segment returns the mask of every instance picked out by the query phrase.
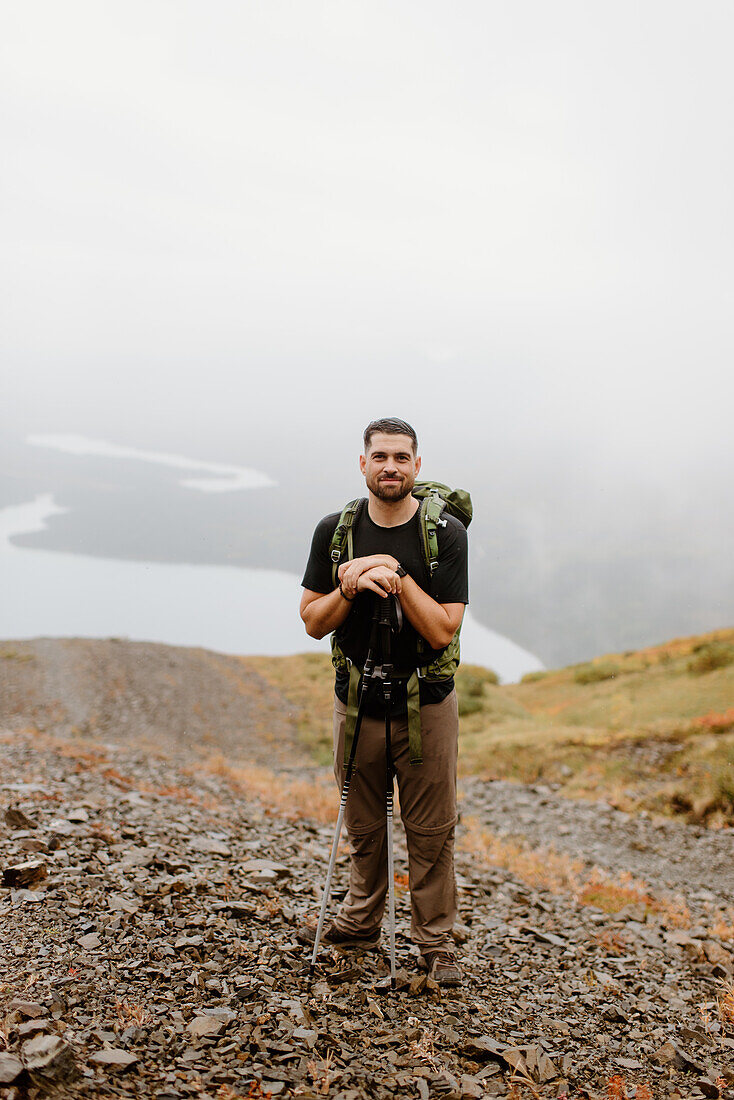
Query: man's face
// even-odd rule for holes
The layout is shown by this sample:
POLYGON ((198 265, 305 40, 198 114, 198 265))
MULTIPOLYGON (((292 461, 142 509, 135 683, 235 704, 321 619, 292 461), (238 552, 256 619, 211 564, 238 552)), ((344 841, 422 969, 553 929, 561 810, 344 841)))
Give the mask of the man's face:
POLYGON ((421 465, 421 459, 413 454, 412 441, 409 436, 384 433, 376 433, 372 436, 367 454, 360 456, 360 468, 365 478, 368 489, 379 499, 388 502, 397 502, 408 496, 412 490, 421 465))

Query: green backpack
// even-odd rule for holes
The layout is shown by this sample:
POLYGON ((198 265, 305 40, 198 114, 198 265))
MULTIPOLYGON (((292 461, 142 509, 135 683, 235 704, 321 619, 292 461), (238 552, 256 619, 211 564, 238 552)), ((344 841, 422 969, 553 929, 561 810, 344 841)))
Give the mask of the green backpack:
MULTIPOLYGON (((420 500, 419 520, 423 558, 431 580, 439 564, 438 527, 447 525, 442 513, 447 512, 460 520, 468 529, 473 513, 470 493, 461 489, 452 489, 441 482, 423 481, 416 482, 411 494, 420 500)), ((460 626, 451 641, 438 657, 428 664, 411 671, 407 679, 407 687, 410 763, 415 766, 423 762, 420 729, 419 680, 434 682, 453 678, 460 661, 460 626)), ((349 502, 342 510, 329 546, 334 588, 338 583, 338 570, 341 563, 353 558, 353 527, 355 520, 366 503, 366 498, 358 498, 349 502)), ((347 711, 345 745, 345 765, 347 761, 355 726, 360 677, 363 671, 345 656, 333 632, 331 639, 332 662, 336 670, 349 672, 349 691, 347 711)), ((423 639, 418 639, 419 652, 426 648, 423 639)))

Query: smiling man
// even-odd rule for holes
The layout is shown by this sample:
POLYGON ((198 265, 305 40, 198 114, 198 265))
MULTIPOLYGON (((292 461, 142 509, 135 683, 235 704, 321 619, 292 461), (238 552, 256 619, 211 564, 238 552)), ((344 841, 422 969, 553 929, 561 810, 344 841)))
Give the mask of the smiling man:
MULTIPOLYGON (((456 776, 458 737, 458 713, 453 677, 454 641, 468 600, 467 541, 463 524, 447 513, 436 526, 437 553, 432 570, 427 563, 417 497, 411 494, 421 467, 415 431, 407 422, 392 418, 374 421, 366 427, 360 465, 369 496, 357 505, 351 522, 352 552, 347 561, 334 552, 335 533, 342 513, 330 514, 317 525, 302 586, 301 613, 308 635, 319 639, 332 632, 336 673, 334 712, 334 768, 339 787, 343 784, 345 748, 353 721, 358 679, 366 659, 375 600, 394 594, 402 606, 403 628, 393 639, 392 753, 408 847, 412 937, 434 978, 444 985, 459 985, 462 976, 454 954, 451 933, 456 914, 456 892, 453 857, 456 815, 456 776), (420 712, 409 719, 409 701, 414 697, 420 712)), ((378 943, 387 890, 384 703, 379 692, 369 694, 345 816, 351 844, 350 889, 334 921, 323 934, 324 943, 343 946, 372 946, 378 943)), ((313 943, 315 929, 309 924, 299 930, 299 940, 313 943)))

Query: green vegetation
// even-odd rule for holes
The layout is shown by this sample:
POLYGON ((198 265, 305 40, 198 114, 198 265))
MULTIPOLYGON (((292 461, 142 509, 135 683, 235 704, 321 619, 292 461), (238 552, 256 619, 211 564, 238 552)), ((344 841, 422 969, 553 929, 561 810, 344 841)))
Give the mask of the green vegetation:
POLYGON ((23 653, 16 650, 8 649, 0 651, 0 659, 13 660, 20 662, 26 662, 34 660, 34 655, 29 653, 23 653))
POLYGON ((694 657, 687 664, 688 671, 696 675, 701 675, 725 667, 734 663, 734 646, 720 642, 709 642, 696 646, 693 651, 694 657))
POLYGON ((619 675, 620 670, 618 664, 610 661, 602 661, 598 663, 590 663, 576 667, 574 673, 574 681, 581 684, 588 684, 595 683, 614 678, 619 675))
MULTIPOLYGON (((607 655, 583 664, 524 677, 520 683, 500 686, 494 673, 476 666, 461 666, 457 678, 461 728, 460 765, 464 774, 553 784, 571 797, 602 798, 628 811, 644 809, 714 826, 734 823, 734 656, 734 628, 698 637, 679 639, 641 651, 607 655), (698 662, 701 672, 689 667, 698 662)), ((293 704, 301 738, 321 763, 331 761, 333 678, 328 655, 311 655, 278 659, 245 658, 293 704)))
POLYGON ((495 686, 499 683, 497 674, 480 666, 466 665, 460 667, 455 680, 457 692, 459 716, 463 717, 483 711, 485 706, 485 689, 487 685, 495 686))
POLYGON ((312 653, 288 657, 252 657, 242 658, 243 662, 256 671, 281 692, 294 709, 297 727, 300 738, 318 763, 325 766, 331 764, 333 739, 332 726, 332 707, 334 696, 333 668, 329 654, 312 653))

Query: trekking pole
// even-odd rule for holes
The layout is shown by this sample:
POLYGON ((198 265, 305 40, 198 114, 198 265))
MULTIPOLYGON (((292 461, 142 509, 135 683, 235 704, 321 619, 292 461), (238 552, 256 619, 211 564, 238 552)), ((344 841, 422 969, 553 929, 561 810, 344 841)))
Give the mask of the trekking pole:
POLYGON ((394 790, 391 742, 391 710, 392 678, 391 633, 394 628, 395 619, 401 616, 400 606, 396 598, 391 596, 384 600, 385 607, 381 609, 380 626, 382 641, 382 664, 381 673, 385 714, 386 799, 386 824, 387 861, 390 963, 390 985, 393 992, 396 988, 395 909, 394 854, 393 829, 393 802, 394 790))
POLYGON ((309 978, 313 975, 318 949, 320 943, 336 860, 339 841, 345 813, 345 809, 353 772, 358 740, 369 684, 374 675, 376 659, 376 651, 379 639, 378 627, 379 619, 376 611, 373 621, 370 643, 364 669, 355 726, 342 792, 325 884, 321 907, 309 969, 309 978))

